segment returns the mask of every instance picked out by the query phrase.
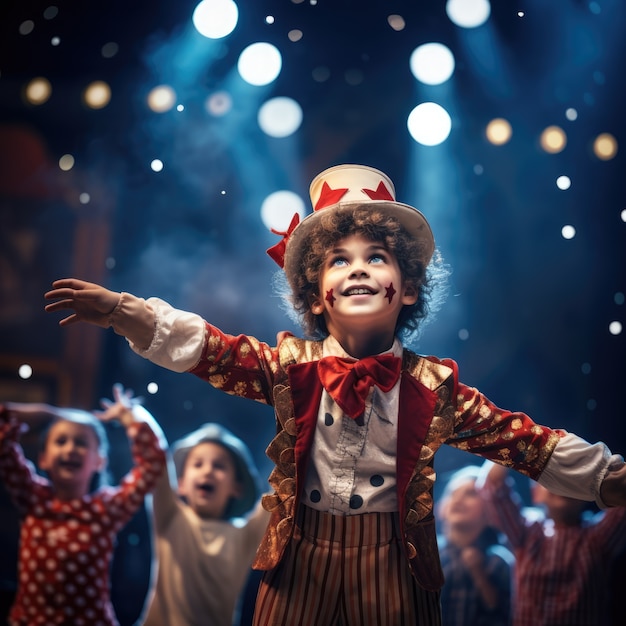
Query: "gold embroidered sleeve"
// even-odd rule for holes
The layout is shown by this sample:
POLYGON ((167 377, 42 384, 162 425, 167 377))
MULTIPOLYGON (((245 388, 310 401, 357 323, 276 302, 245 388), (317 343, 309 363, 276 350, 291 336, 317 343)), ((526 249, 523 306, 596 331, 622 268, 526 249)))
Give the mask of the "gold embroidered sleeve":
POLYGON ((499 408, 476 389, 458 383, 457 390, 454 434, 446 443, 515 469, 519 472, 536 479, 541 473, 552 453, 560 437, 560 433, 548 427, 536 424, 528 415, 520 412, 512 412, 499 408))
POLYGON ((234 336, 226 334, 206 322, 206 336, 201 358, 191 373, 208 382, 216 388, 229 394, 247 398, 271 405, 273 401, 272 389, 278 377, 285 375, 279 365, 277 350, 253 337, 242 335, 234 336))

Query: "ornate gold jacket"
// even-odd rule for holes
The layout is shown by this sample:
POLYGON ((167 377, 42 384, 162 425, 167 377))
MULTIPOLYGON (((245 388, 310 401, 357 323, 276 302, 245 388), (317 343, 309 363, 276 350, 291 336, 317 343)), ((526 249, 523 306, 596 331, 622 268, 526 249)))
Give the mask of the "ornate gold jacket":
MULTIPOLYGON (((511 467, 533 478, 540 476, 560 436, 558 432, 536 424, 525 414, 506 411, 498 408, 479 392, 458 382, 456 363, 451 360, 420 356, 405 348, 400 385, 397 448, 397 492, 404 547, 409 566, 418 583, 425 589, 438 590, 443 584, 433 511, 434 456, 441 445, 445 443, 511 467)), ((268 480, 274 492, 263 497, 263 507, 272 514, 253 566, 257 569, 271 569, 278 564, 293 533, 295 515, 302 491, 315 429, 322 386, 317 375, 316 363, 322 356, 322 343, 286 336, 275 349, 247 335, 230 336, 207 323, 204 349, 198 364, 189 371, 222 391, 273 405, 276 418, 276 434, 265 452, 275 465, 268 480)))

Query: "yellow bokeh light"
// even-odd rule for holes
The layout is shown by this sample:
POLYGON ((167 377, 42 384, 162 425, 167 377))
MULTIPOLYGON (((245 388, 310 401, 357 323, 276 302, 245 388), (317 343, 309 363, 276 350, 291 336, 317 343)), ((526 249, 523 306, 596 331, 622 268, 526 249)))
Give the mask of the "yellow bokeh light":
POLYGON ((111 97, 111 91, 109 85, 103 81, 95 81, 88 85, 83 94, 83 100, 88 107, 94 109, 100 109, 105 107, 109 104, 111 97))
POLYGON ((68 171, 72 169, 75 164, 75 160, 72 154, 66 154, 59 158, 59 168, 64 171, 68 171))
POLYGON ((495 118, 486 126, 486 137, 493 145, 503 145, 511 139, 512 133, 512 128, 509 122, 502 118, 495 118))
POLYGON ((616 155, 618 151, 618 144, 616 138, 609 133, 603 133, 597 136, 593 144, 593 151, 596 157, 602 160, 607 161, 613 159, 616 155))
POLYGON ((540 137, 540 144, 543 150, 548 153, 553 154, 561 152, 565 147, 567 143, 567 138, 565 133, 559 126, 548 126, 542 133, 540 137))
POLYGON ((149 93, 147 97, 147 104, 151 110, 158 113, 162 113, 172 109, 176 101, 177 97, 175 92, 169 85, 160 85, 153 88, 149 93))
POLYGON ((45 77, 36 77, 27 84, 24 91, 25 100, 29 103, 35 105, 40 105, 46 102, 50 98, 52 91, 51 83, 45 77))

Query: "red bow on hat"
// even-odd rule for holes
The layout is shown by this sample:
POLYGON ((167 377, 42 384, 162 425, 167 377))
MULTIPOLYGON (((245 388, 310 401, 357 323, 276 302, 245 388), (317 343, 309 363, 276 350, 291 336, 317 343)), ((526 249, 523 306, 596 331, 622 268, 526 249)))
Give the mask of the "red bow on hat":
POLYGON ((345 414, 354 419, 358 418, 364 411, 366 398, 372 385, 376 385, 384 392, 390 391, 394 386, 399 378, 401 367, 401 359, 391 354, 372 356, 355 361, 351 359, 336 357, 325 357, 318 361, 318 375, 323 386, 345 414))
POLYGON ((271 247, 266 251, 269 256, 282 268, 284 268, 284 256, 288 240, 290 236, 298 224, 300 219, 297 212, 293 216, 287 231, 278 231, 274 229, 270 229, 272 233, 283 237, 278 243, 271 247))
MULTIPOLYGON (((295 212, 287 231, 278 231, 270 228, 271 232, 282 237, 281 241, 267 249, 267 253, 280 267, 284 269, 284 256, 289 238, 300 222, 299 214, 295 212)), ((335 189, 331 188, 328 182, 324 181, 321 188, 320 195, 314 206, 314 213, 340 202, 340 201, 351 188, 344 187, 335 189)), ((381 179, 376 189, 360 189, 361 193, 370 200, 394 201, 394 198, 381 179)))

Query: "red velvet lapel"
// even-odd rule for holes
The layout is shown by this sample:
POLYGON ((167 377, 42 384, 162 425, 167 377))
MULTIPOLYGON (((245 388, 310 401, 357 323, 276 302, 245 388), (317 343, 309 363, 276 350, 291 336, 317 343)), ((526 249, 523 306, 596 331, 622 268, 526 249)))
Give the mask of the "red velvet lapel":
POLYGON ((398 435, 396 464, 397 468, 397 488, 400 519, 404 519, 406 513, 404 495, 412 475, 413 471, 419 460, 421 450, 434 415, 434 410, 437 397, 435 393, 428 389, 404 370, 401 375, 399 403, 398 435))
POLYGON ((312 362, 298 363, 290 365, 287 370, 290 385, 297 431, 296 445, 294 450, 296 467, 296 489, 297 501, 299 501, 301 490, 305 480, 308 461, 312 445, 323 387, 317 374, 317 360, 312 362))

